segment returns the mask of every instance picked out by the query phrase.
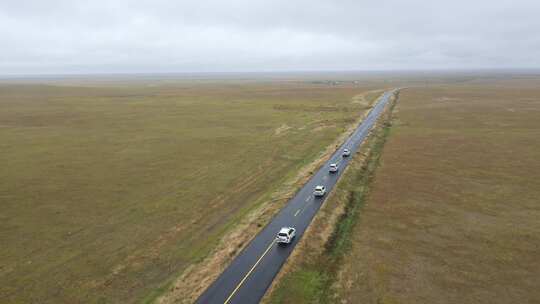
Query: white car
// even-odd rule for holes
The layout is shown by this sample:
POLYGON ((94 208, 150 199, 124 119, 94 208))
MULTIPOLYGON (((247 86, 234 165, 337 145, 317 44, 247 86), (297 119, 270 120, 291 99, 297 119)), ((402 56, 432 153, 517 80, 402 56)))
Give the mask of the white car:
POLYGON ((282 228, 281 228, 277 235, 277 243, 290 244, 293 239, 295 236, 295 228, 289 227, 284 227, 282 228))
POLYGON ((333 164, 330 164, 329 168, 329 172, 332 173, 333 173, 337 172, 339 168, 337 164, 335 163, 331 163, 333 164))
POLYGON ((342 155, 342 156, 346 157, 350 156, 351 153, 349 149, 344 149, 342 155))
POLYGON ((326 188, 324 186, 320 185, 318 186, 316 186, 314 192, 314 196, 319 197, 320 197, 324 196, 326 192, 326 188))

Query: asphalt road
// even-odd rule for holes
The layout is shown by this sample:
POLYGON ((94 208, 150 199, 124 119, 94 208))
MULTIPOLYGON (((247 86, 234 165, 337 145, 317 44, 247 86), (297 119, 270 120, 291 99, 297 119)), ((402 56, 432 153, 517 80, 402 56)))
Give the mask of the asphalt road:
POLYGON ((354 132, 331 157, 310 179, 301 189, 273 219, 244 249, 198 299, 196 303, 207 304, 231 304, 236 303, 241 304, 258 303, 263 296, 284 263, 291 253, 325 200, 328 194, 333 188, 359 146, 364 140, 387 104, 394 91, 390 91, 383 94, 367 116, 354 132), (296 227, 296 236, 290 244, 286 245, 277 244, 275 240, 278 231, 284 226, 296 227), (327 189, 327 195, 321 198, 313 197, 313 191, 316 185, 324 185, 327 189), (330 163, 339 163, 339 171, 335 173, 329 173, 329 167, 330 163), (351 157, 342 157, 342 152, 347 147, 351 152, 351 157))

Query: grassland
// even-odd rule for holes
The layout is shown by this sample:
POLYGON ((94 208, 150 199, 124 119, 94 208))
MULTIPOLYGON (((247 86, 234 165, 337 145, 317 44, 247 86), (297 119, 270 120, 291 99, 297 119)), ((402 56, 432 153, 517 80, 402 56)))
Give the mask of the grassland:
POLYGON ((540 303, 540 222, 540 182, 537 177, 540 170, 540 80, 536 77, 500 77, 498 78, 468 80, 458 84, 411 88, 404 90, 401 94, 374 179, 366 184, 369 193, 350 233, 340 233, 340 223, 334 231, 349 244, 342 258, 336 262, 332 257, 333 249, 324 251, 317 259, 318 265, 304 261, 286 276, 270 298, 270 302, 278 303, 540 303), (329 268, 334 277, 323 276, 329 268))
POLYGON ((169 79, 162 81, 62 81, 11 83, 0 83, 0 207, 0 303, 129 303, 139 301, 177 276, 185 269, 203 258, 244 214, 303 166, 316 159, 324 148, 335 140, 368 107, 364 100, 354 99, 358 94, 385 86, 341 84, 337 86, 303 81, 179 81, 169 79))

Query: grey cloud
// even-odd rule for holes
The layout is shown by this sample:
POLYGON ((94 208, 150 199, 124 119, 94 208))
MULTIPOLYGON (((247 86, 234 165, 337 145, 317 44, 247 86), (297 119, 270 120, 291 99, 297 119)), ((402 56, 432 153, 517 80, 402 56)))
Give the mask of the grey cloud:
POLYGON ((161 72, 228 71, 418 69, 457 68, 540 68, 540 20, 537 16, 540 11, 540 2, 527 0, 470 1, 420 1, 416 0, 350 1, 287 1, 283 0, 265 1, 243 0, 219 1, 100 1, 23 1, 5 0, 0 3, 0 34, 3 46, 0 50, 0 74, 59 73, 161 72))

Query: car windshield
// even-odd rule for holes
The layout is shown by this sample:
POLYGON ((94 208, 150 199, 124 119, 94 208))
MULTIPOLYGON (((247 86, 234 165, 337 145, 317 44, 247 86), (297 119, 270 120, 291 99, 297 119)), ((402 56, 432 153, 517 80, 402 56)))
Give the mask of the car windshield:
POLYGON ((285 233, 280 233, 282 232, 278 233, 278 236, 285 237, 287 237, 287 234, 285 233))

